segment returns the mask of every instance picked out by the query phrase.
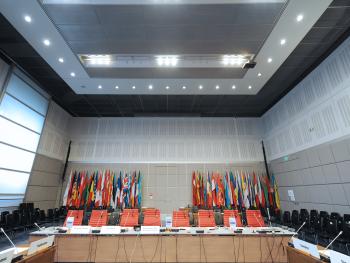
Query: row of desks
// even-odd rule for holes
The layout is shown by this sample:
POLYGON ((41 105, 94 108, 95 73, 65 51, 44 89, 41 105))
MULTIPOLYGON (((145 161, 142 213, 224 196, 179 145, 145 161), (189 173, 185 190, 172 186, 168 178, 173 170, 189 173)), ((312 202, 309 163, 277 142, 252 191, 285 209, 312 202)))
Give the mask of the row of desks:
POLYGON ((46 230, 32 233, 30 237, 30 242, 49 234, 55 234, 55 243, 57 248, 55 258, 55 262, 168 262, 287 262, 286 246, 293 232, 278 228, 268 228, 273 232, 262 234, 257 233, 260 228, 245 228, 242 234, 236 234, 228 228, 217 228, 213 229, 207 228, 203 234, 196 234, 197 228, 191 228, 175 232, 163 232, 157 235, 141 235, 131 229, 127 232, 116 235, 103 235, 97 234, 77 235, 57 233, 54 227, 46 230))

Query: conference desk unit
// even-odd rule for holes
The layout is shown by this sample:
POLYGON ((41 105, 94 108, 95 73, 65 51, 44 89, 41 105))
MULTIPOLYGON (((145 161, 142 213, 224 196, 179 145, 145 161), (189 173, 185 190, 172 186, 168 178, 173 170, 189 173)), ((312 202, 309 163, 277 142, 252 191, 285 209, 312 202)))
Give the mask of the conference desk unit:
POLYGON ((234 233, 231 229, 222 227, 220 228, 200 228, 204 233, 197 233, 198 228, 193 227, 189 228, 180 228, 178 232, 161 232, 158 234, 152 234, 142 235, 131 228, 126 232, 115 235, 89 234, 74 234, 60 233, 52 227, 41 231, 33 232, 30 237, 30 242, 38 239, 47 234, 55 234, 55 244, 57 248, 54 262, 174 262, 287 262, 286 246, 294 232, 279 228, 269 228, 273 232, 263 233, 256 232, 264 228, 244 228, 241 234, 234 233))

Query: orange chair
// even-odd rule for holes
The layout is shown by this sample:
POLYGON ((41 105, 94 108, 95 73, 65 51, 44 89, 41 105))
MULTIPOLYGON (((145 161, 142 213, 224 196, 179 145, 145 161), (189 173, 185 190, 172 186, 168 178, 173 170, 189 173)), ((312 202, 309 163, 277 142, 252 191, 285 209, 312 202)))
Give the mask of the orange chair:
POLYGON ((189 227, 189 215, 187 211, 173 211, 172 226, 175 227, 189 227))
POLYGON ((214 227, 216 226, 214 214, 212 210, 199 210, 198 213, 198 226, 201 227, 214 227))
POLYGON ((224 210, 224 225, 225 227, 229 227, 230 226, 229 222, 229 218, 232 217, 234 217, 236 220, 236 226, 238 227, 242 227, 242 223, 241 218, 239 214, 238 210, 224 210))
POLYGON ((133 227, 137 225, 138 225, 139 213, 138 209, 124 209, 122 213, 121 212, 120 221, 120 226, 125 227, 133 227))
POLYGON ((66 224, 68 217, 74 217, 74 221, 73 224, 74 226, 78 226, 82 225, 83 218, 84 212, 83 210, 69 210, 67 213, 67 215, 63 226, 66 226, 66 224))
POLYGON ((265 224, 262 216, 260 210, 246 210, 246 215, 247 223, 249 227, 265 227, 265 224))
POLYGON ((143 225, 146 226, 161 226, 160 210, 158 209, 146 209, 143 211, 144 217, 143 225))
POLYGON ((91 216, 89 222, 89 226, 94 227, 101 227, 107 225, 108 219, 108 214, 107 210, 93 210, 91 214, 91 216))

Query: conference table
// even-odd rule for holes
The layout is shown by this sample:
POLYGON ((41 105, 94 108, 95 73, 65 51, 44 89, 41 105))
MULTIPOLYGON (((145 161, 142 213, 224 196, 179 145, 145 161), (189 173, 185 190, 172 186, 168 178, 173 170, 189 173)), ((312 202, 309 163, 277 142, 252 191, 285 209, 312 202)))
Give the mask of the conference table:
POLYGON ((55 241, 56 249, 55 262, 175 262, 283 262, 287 262, 286 246, 294 232, 277 227, 257 228, 240 228, 243 233, 236 233, 228 227, 204 228, 193 227, 187 228, 178 228, 176 232, 161 232, 158 234, 141 234, 132 228, 125 228, 127 232, 111 235, 105 235, 97 233, 83 234, 79 234, 59 233, 58 227, 51 227, 31 233, 30 242, 41 238, 48 235, 55 235, 55 241), (197 230, 204 231, 198 234, 197 230))

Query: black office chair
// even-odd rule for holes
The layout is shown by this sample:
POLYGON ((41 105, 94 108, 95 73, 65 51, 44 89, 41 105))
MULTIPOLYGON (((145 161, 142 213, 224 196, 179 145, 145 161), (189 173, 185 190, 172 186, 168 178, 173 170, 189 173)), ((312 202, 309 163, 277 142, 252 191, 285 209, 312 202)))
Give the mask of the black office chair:
POLYGON ((18 232, 26 230, 25 229, 25 228, 22 221, 22 215, 19 210, 15 210, 11 213, 13 214, 12 220, 13 219, 12 229, 13 229, 14 234, 18 232))
POLYGON ((347 252, 348 255, 350 255, 350 214, 344 214, 343 219, 343 226, 342 224, 343 233, 341 237, 341 240, 344 240, 344 242, 347 252))
POLYGON ((299 213, 298 210, 294 210, 293 209, 291 218, 292 224, 292 225, 294 228, 298 228, 300 225, 299 217, 299 213))
POLYGON ((291 225, 291 216, 289 211, 284 211, 282 221, 283 225, 290 227, 291 225))
POLYGON ((85 212, 83 218, 82 225, 88 225, 91 215, 91 212, 85 212))
POLYGON ((112 225, 114 226, 120 223, 119 222, 120 211, 115 211, 111 213, 108 220, 108 225, 112 225))

